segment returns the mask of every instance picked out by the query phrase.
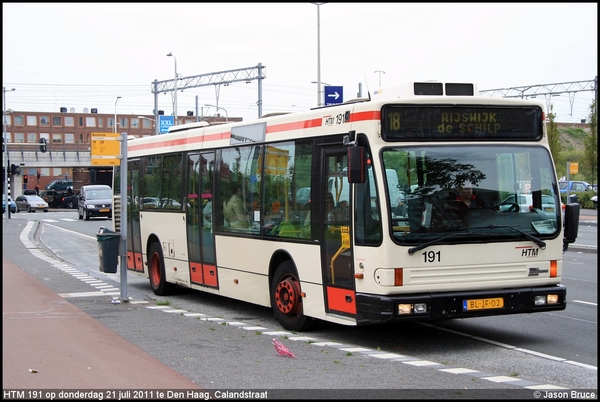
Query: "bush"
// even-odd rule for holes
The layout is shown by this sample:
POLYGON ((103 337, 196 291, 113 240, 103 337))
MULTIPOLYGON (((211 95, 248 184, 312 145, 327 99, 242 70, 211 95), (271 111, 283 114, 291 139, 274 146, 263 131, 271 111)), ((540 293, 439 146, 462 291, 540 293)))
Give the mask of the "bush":
MULTIPOLYGON (((578 199, 578 203, 579 203, 582 209, 595 209, 594 204, 591 198, 598 193, 591 191, 586 191, 584 192, 570 192, 569 195, 577 195, 578 199)), ((566 193, 561 193, 561 199, 564 204, 568 204, 567 203, 566 193)))

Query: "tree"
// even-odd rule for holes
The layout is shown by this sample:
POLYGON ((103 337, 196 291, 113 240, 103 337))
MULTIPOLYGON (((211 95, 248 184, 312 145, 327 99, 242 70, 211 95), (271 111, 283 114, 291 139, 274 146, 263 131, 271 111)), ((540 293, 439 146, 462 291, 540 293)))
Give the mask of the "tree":
POLYGON ((562 155, 562 146, 559 140, 560 138, 558 126, 554 119, 556 115, 552 113, 553 109, 553 105, 550 105, 550 111, 548 114, 547 130, 548 140, 551 152, 556 165, 557 167, 562 161, 561 159, 562 155))
POLYGON ((597 116, 596 101, 595 98, 590 107, 590 113, 589 118, 590 124, 590 135, 584 140, 585 146, 584 162, 591 175, 591 184, 597 183, 597 167, 598 163, 597 154, 597 116))

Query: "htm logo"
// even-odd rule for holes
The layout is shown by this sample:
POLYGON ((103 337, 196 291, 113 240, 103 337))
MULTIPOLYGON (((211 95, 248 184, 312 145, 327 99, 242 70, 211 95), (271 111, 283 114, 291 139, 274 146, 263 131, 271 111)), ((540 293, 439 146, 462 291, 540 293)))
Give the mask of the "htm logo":
POLYGON ((3 393, 3 399, 25 399, 25 391, 9 390, 4 390, 3 393))
POLYGON ((539 252, 539 249, 527 248, 522 250, 522 256, 525 257, 537 257, 539 252))

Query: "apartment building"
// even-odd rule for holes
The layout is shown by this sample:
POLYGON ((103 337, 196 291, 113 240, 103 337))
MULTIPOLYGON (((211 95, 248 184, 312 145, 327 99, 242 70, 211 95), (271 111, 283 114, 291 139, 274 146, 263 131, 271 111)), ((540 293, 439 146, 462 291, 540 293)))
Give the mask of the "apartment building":
MULTIPOLYGON (((10 165, 18 165, 18 174, 10 178, 14 181, 13 190, 8 192, 14 196, 21 194, 24 189, 43 189, 52 181, 58 179, 67 179, 84 182, 79 185, 88 184, 103 176, 96 173, 112 174, 112 167, 91 167, 91 133, 101 133, 124 132, 137 138, 156 135, 156 123, 154 115, 132 115, 116 114, 101 114, 94 108, 89 109, 85 108, 80 112, 63 107, 57 112, 42 112, 10 111, 4 114, 4 132, 6 136, 6 150, 3 154, 3 158, 7 157, 10 165), (46 141, 46 153, 40 152, 40 141, 43 137, 46 141), (26 174, 28 178, 27 183, 22 182, 26 174)), ((211 123, 224 122, 225 118, 218 115, 198 118, 189 111, 186 116, 178 116, 178 124, 190 123, 202 120, 211 123)), ((242 118, 229 117, 227 121, 242 121, 242 118)))

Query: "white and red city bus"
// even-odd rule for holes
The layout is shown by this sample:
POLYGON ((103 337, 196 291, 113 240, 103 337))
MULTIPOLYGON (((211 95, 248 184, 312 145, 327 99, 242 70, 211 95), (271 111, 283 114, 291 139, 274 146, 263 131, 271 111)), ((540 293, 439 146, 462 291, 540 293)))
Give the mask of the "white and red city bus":
MULTIPOLYGON (((254 121, 215 125, 195 124, 176 126, 167 134, 127 141, 127 222, 115 211, 116 225, 127 224, 127 270, 147 277, 155 294, 165 295, 180 286, 271 307, 279 323, 288 330, 305 330, 321 320, 346 325, 367 325, 407 320, 433 320, 563 310, 566 306, 566 288, 561 282, 563 252, 577 236, 578 204, 568 205, 563 218, 554 163, 549 149, 543 104, 526 100, 480 97, 476 85, 433 82, 414 82, 402 86, 377 90, 372 97, 303 112, 264 117, 254 121), (469 185, 483 207, 478 209, 459 206, 458 188, 469 185), (519 205, 515 200, 526 191, 531 197, 531 206, 519 205)), ((120 183, 120 169, 116 168, 114 181, 120 183)), ((114 186, 116 198, 122 198, 118 186, 114 186)))

